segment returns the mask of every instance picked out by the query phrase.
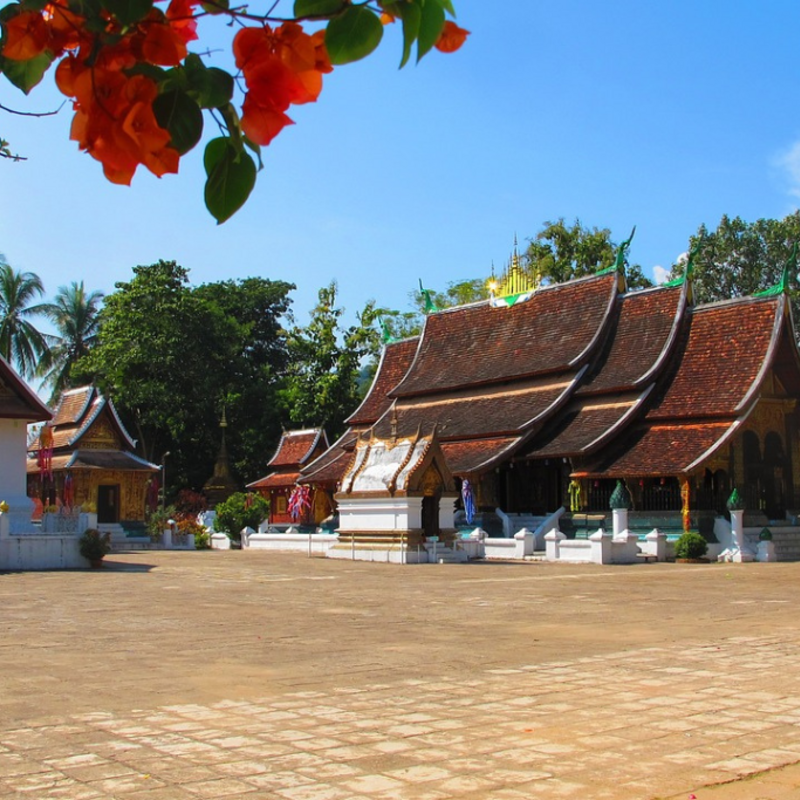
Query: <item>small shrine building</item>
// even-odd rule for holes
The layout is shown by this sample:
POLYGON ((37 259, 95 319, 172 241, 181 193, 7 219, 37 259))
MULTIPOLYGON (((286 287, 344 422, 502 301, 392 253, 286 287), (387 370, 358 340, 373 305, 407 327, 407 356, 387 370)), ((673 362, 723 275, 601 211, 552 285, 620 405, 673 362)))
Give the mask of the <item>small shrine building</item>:
POLYGON ((247 485, 248 490, 257 492, 267 499, 270 505, 268 524, 272 527, 280 529, 295 525, 318 525, 330 516, 333 507, 332 498, 323 486, 311 491, 304 489, 296 495, 301 469, 330 449, 327 436, 322 427, 284 432, 274 454, 268 463, 271 470, 267 475, 247 485))
POLYGON ((104 397, 93 385, 68 390, 62 394, 51 423, 43 427, 30 447, 27 462, 28 496, 45 506, 60 505, 69 507, 87 505, 96 507, 99 524, 131 523, 138 529, 144 521, 148 505, 154 505, 158 494, 158 467, 135 455, 135 442, 128 433, 118 415, 111 399, 104 397))
MULTIPOLYGON (((27 428, 29 424, 50 421, 52 413, 20 377, 4 358, 0 355, 0 501, 6 504, 10 522, 10 531, 30 531, 32 504, 27 495, 25 469, 27 446, 27 428)), ((0 568, 4 564, 0 558, 0 568)))
MULTIPOLYGON (((616 266, 588 277, 428 314, 420 336, 386 344, 372 388, 349 422, 349 430, 325 453, 302 469, 301 482, 335 492, 340 513, 356 504, 355 481, 349 481, 359 460, 359 441, 390 451, 419 435, 433 437, 446 463, 440 487, 428 487, 429 494, 445 498, 467 487, 476 512, 547 516, 564 506, 575 519, 594 513, 605 515, 617 480, 627 483, 635 511, 708 533, 735 486, 751 511, 771 520, 790 516, 800 505, 800 356, 784 278, 781 285, 754 296, 707 304, 694 304, 690 264, 683 279, 649 289, 628 292, 620 257, 616 266)), ((416 531, 434 531, 445 510, 443 506, 422 514, 416 531)), ((384 498, 395 497, 396 489, 384 483, 384 498)))

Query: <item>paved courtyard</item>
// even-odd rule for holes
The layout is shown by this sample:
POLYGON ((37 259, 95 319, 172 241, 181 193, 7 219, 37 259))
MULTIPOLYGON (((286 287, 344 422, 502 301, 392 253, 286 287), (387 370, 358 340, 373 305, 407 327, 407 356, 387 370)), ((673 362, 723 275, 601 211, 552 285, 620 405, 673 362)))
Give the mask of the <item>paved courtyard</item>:
POLYGON ((111 556, 101 571, 0 574, 0 798, 119 798, 123 800, 195 800, 202 798, 301 800, 383 800, 603 798, 692 798, 699 800, 786 800, 800 796, 800 564, 572 566, 535 563, 401 566, 352 562, 262 552, 154 553, 111 556))

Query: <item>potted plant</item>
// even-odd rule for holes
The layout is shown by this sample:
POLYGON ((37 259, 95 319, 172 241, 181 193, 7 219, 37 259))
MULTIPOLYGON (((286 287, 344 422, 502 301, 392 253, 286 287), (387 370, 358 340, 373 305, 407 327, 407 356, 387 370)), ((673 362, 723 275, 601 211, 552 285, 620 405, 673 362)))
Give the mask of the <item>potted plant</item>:
POLYGON ((92 528, 88 528, 81 536, 79 540, 79 549, 82 556, 89 560, 92 567, 100 567, 103 559, 110 551, 110 533, 101 533, 98 529, 92 528))

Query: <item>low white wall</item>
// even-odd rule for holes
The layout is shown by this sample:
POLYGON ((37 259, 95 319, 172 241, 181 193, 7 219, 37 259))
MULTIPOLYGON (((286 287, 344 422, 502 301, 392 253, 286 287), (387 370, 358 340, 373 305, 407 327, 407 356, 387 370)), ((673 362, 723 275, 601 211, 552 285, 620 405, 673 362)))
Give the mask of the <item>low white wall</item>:
POLYGON ((251 533, 247 538, 247 544, 246 549, 252 549, 282 551, 292 551, 325 554, 338 542, 338 535, 330 533, 314 533, 310 534, 292 533, 251 533))
POLYGON ((0 540, 0 570, 36 570, 85 568, 89 566, 88 561, 79 553, 78 537, 74 534, 68 535, 28 533, 24 534, 12 534, 0 540))

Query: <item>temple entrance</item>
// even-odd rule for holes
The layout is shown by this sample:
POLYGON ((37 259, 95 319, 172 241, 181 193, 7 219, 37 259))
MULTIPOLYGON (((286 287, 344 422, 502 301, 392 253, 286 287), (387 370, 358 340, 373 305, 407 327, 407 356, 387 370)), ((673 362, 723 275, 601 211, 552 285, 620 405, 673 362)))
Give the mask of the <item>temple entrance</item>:
POLYGON ((98 494, 97 507, 98 523, 117 523, 119 520, 119 506, 120 488, 118 483, 114 485, 102 485, 98 486, 98 494))
POLYGON ((421 509, 423 533, 425 537, 438 536, 440 532, 439 521, 439 499, 437 495, 432 495, 422 497, 422 509, 421 509))

